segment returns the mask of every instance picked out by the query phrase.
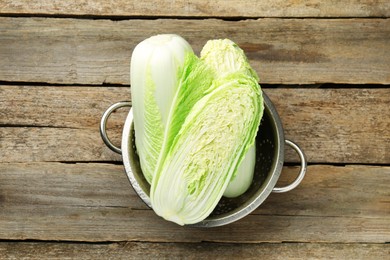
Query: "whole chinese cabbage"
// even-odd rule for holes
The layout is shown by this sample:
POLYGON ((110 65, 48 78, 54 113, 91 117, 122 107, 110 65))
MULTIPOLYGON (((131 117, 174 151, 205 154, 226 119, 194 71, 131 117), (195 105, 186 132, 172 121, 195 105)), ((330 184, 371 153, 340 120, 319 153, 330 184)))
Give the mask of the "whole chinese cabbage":
POLYGON ((164 134, 171 105, 178 88, 179 81, 186 57, 193 52, 191 46, 181 36, 170 34, 152 36, 137 45, 132 54, 130 71, 131 81, 132 100, 134 119, 134 124, 136 136, 135 140, 138 151, 142 171, 147 181, 151 184, 160 152, 162 147, 164 134))

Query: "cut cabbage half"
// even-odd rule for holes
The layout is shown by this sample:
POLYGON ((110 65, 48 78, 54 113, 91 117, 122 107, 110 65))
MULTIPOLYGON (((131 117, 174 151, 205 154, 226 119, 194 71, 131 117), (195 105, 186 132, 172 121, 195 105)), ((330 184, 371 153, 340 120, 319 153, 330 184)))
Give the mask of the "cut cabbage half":
POLYGON ((258 78, 249 64, 242 50, 230 40, 214 40, 206 44, 200 60, 193 57, 191 64, 187 64, 184 68, 191 67, 182 77, 170 111, 162 148, 152 182, 150 197, 153 210, 163 218, 181 225, 198 223, 208 217, 219 201, 248 151, 254 144, 258 128, 263 112, 262 94, 258 82, 258 78))

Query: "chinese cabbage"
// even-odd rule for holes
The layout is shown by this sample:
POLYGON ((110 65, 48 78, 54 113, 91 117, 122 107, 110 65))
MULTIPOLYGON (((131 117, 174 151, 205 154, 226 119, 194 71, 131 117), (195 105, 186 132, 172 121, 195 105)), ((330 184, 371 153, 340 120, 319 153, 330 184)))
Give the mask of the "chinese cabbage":
POLYGON ((168 117, 168 124, 164 134, 163 147, 160 154, 152 183, 150 196, 153 209, 157 214, 166 219, 182 225, 200 222, 208 216, 216 206, 248 151, 253 146, 263 111, 262 95, 258 82, 258 77, 249 64, 242 50, 230 40, 214 40, 207 43, 202 51, 201 59, 194 58, 187 75, 182 72, 182 77, 168 117))
POLYGON ((160 152, 161 152, 165 130, 171 105, 174 97, 177 91, 179 82, 184 65, 186 57, 193 52, 191 47, 181 36, 170 34, 153 36, 139 43, 134 50, 132 55, 130 72, 131 80, 132 102, 134 118, 135 137, 135 141, 140 160, 141 169, 147 181, 151 184, 160 152))

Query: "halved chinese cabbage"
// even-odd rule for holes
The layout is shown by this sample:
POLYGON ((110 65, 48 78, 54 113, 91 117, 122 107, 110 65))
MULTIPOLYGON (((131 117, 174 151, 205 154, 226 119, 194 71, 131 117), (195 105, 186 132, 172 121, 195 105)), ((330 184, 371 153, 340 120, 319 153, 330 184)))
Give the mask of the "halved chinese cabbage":
MULTIPOLYGON (((216 40, 208 41, 201 51, 201 59, 210 65, 215 71, 216 77, 222 77, 227 74, 238 71, 245 73, 253 77, 258 81, 259 79, 257 74, 251 67, 243 50, 239 46, 229 39, 222 40, 216 40)), ((256 155, 256 149, 254 143, 247 152, 237 171, 233 176, 223 195, 226 197, 233 198, 242 195, 249 187, 252 181, 255 169, 256 155)))
POLYGON ((187 68, 192 67, 182 77, 168 117, 168 123, 164 137, 164 142, 153 178, 150 195, 152 207, 157 214, 166 219, 177 223, 181 225, 197 223, 205 219, 214 209, 232 178, 236 173, 248 150, 253 146, 263 111, 262 93, 258 84, 258 77, 249 64, 242 50, 230 40, 217 40, 208 42, 203 50, 201 59, 192 56, 191 64, 187 64, 187 68))

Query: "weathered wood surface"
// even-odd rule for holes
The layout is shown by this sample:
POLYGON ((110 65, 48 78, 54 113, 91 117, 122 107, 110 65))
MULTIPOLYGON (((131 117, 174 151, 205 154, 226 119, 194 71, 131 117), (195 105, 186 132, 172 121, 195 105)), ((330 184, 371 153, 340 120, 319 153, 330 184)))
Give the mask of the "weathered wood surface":
MULTIPOLYGON (((105 109, 115 102, 131 99, 130 87, 108 87, 46 86, 0 86, 0 147, 2 151, 1 162, 56 161, 119 161, 120 156, 112 152, 103 144, 98 129, 101 116, 105 109)), ((325 89, 317 88, 273 88, 264 89, 275 105, 283 123, 286 137, 298 143, 304 150, 310 162, 333 163, 365 163, 386 164, 390 163, 390 92, 389 88, 366 89, 356 88, 325 89)), ((120 145, 121 128, 125 120, 127 110, 123 109, 114 114, 109 120, 108 133, 115 143, 120 145)), ((294 162, 298 159, 288 148, 286 161, 294 162)))
MULTIPOLYGON (((162 220, 143 204, 133 191, 120 165, 91 163, 85 164, 41 163, 1 163, 0 169, 0 239, 12 239, 19 240, 28 239, 47 240, 88 241, 92 242, 115 241, 184 242, 199 242, 203 241, 244 243, 275 242, 343 242, 382 243, 390 241, 390 214, 388 186, 390 178, 390 167, 358 166, 337 167, 333 166, 309 166, 307 176, 298 188, 286 194, 273 194, 253 213, 237 222, 223 227, 207 229, 184 227, 162 220)), ((297 167, 285 167, 279 185, 288 181, 297 171, 297 167)))
POLYGON ((204 243, 154 243, 128 242, 104 244, 63 243, 24 242, 20 243, 0 242, 0 255, 6 256, 13 259, 51 259, 55 258, 64 259, 137 259, 250 259, 355 259, 374 260, 383 259, 387 259, 390 252, 390 246, 383 244, 337 244, 315 243, 273 243, 251 244, 204 243))
POLYGON ((261 83, 303 84, 324 83, 365 83, 390 84, 390 44, 390 19, 276 19, 270 18, 235 21, 226 21, 214 19, 190 20, 186 19, 128 20, 119 21, 105 20, 35 18, 13 18, 1 17, 0 22, 0 81, 61 83, 66 84, 129 84, 129 66, 132 50, 141 40, 158 33, 177 33, 187 38, 197 54, 208 39, 229 37, 243 48, 255 70, 259 73, 261 83))
POLYGON ((156 1, 141 1, 133 0, 129 1, 121 0, 116 1, 94 0, 96 1, 80 0, 65 1, 57 0, 45 1, 33 0, 4 0, 0 2, 0 14, 35 15, 60 15, 97 16, 108 16, 112 17, 116 16, 165 17, 174 17, 172 16, 184 17, 188 16, 195 17, 248 17, 252 18, 259 17, 389 17, 390 13, 390 5, 388 1, 384 0, 374 1, 366 0, 318 1, 314 0, 304 1, 288 1, 278 0, 274 1, 270 0, 263 1, 241 0, 218 0, 214 1, 204 0, 192 1, 180 0, 172 1, 168 0, 156 1))
MULTIPOLYGON (((299 1, 202 0, 196 1, 122 1, 85 0, 75 1, 0 0, 0 83, 5 84, 0 86, 0 258, 64 259, 115 258, 121 259, 158 258, 224 259, 228 258, 277 259, 387 259, 390 252, 390 109, 390 19, 390 2, 385 0, 299 1), (214 38, 229 38, 237 42, 247 54, 251 63, 260 76, 262 84, 275 84, 264 88, 280 114, 287 138, 297 142, 306 152, 310 164, 304 181, 293 191, 283 194, 271 194, 261 206, 244 219, 224 227, 205 229, 181 227, 160 219, 136 196, 125 176, 120 155, 113 153, 102 142, 97 128, 103 111, 114 102, 131 99, 129 64, 132 51, 138 42, 156 33, 177 33, 186 38, 198 53, 207 40, 214 38), (313 88, 323 83, 332 83, 322 88, 313 88)), ((109 122, 109 135, 118 145, 127 108, 114 113, 109 122)), ((278 186, 288 183, 297 175, 298 167, 285 165, 278 186)), ((287 148, 285 161, 295 163, 298 157, 287 148)))

